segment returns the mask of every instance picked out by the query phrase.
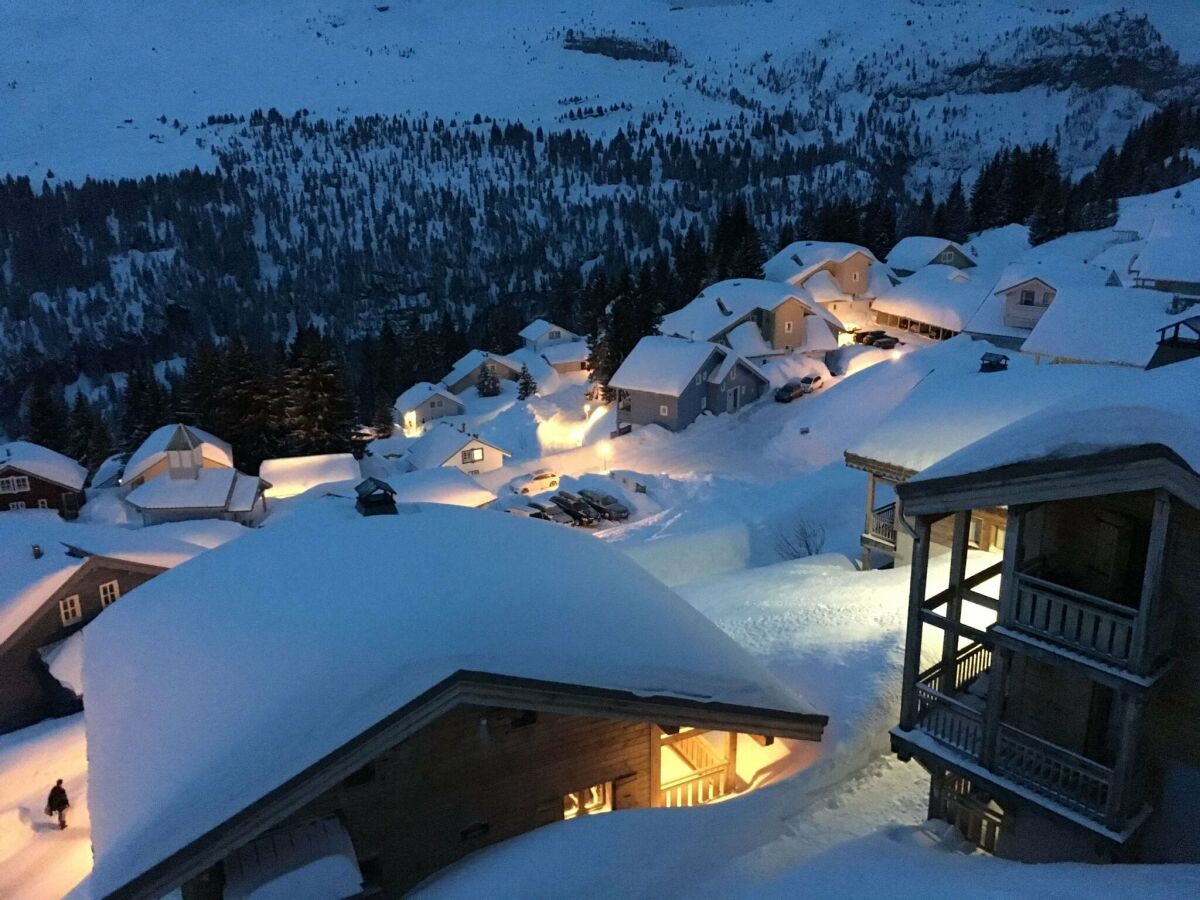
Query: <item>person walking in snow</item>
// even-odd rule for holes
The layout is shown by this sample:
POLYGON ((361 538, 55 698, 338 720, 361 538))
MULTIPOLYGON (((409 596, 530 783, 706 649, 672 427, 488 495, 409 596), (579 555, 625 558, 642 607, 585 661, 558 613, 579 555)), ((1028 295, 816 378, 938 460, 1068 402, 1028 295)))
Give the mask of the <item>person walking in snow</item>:
POLYGON ((58 815, 59 830, 67 828, 66 810, 71 806, 62 779, 58 779, 54 787, 50 790, 45 811, 48 816, 58 815))

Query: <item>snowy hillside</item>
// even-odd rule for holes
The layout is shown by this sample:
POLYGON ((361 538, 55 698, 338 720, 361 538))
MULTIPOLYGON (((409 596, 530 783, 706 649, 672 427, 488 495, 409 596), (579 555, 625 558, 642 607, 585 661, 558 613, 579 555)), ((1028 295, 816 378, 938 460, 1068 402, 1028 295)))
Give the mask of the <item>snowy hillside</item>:
POLYGON ((308 109, 325 118, 426 111, 445 118, 489 115, 553 127, 573 108, 618 106, 622 111, 592 124, 599 133, 648 113, 698 123, 747 110, 792 108, 809 116, 812 130, 840 136, 854 131, 856 115, 877 103, 880 113, 918 121, 934 148, 953 140, 959 155, 948 167, 960 170, 1002 141, 1038 141, 1062 135, 1074 164, 1085 164, 1145 109, 1146 99, 1192 77, 1145 26, 1135 21, 1100 22, 1098 17, 1120 10, 1146 15, 1173 47, 1195 58, 1200 26, 1190 0, 1093 0, 1072 4, 900 0, 855 4, 622 0, 599 4, 567 0, 400 0, 289 0, 138 3, 133 2, 28 4, 6 0, 0 62, 0 106, 7 132, 0 153, 0 172, 64 178, 134 176, 212 163, 210 149, 225 140, 227 129, 202 127, 210 115, 245 115, 255 108, 308 109), (670 62, 616 59, 603 55, 657 42, 670 46, 670 62), (1094 65, 1115 46, 1122 47, 1120 65, 1094 65))

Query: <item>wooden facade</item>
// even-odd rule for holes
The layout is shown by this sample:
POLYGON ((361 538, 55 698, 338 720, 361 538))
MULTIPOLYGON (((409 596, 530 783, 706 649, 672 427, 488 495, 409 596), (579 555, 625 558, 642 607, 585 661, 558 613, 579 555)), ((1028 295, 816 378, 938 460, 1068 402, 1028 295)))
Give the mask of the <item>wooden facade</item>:
POLYGON ((67 638, 87 625, 109 604, 164 570, 159 567, 105 557, 92 556, 83 560, 76 572, 60 587, 45 598, 34 613, 0 646, 0 734, 26 727, 48 717, 56 717, 79 712, 81 700, 53 678, 38 652, 42 648, 67 638))
POLYGON ((399 896, 436 871, 478 849, 553 822, 598 812, 664 805, 694 805, 735 790, 736 732, 819 741, 828 718, 823 716, 631 694, 627 692, 460 671, 114 893, 110 897, 155 897, 181 886, 185 900, 208 900, 222 896, 226 860, 262 836, 290 831, 309 822, 337 819, 351 836, 367 895, 399 896), (688 777, 663 783, 660 764, 663 752, 676 752, 693 770, 688 777), (700 745, 702 732, 724 730, 723 741, 700 745))
POLYGON ((931 811, 986 839, 997 854, 1033 861, 1050 859, 1200 861, 1200 831, 1177 784, 1200 769, 1200 609, 1194 586, 1200 572, 1200 478, 1164 455, 1166 448, 1143 448, 1075 460, 1022 464, 980 474, 900 486, 900 494, 915 519, 916 540, 911 583, 901 719, 892 746, 902 758, 916 757, 932 774, 931 811), (1003 561, 968 578, 965 564, 973 503, 1009 502, 1003 561), (949 584, 941 591, 927 583, 929 551, 936 524, 948 522, 953 536, 949 584), (983 630, 964 624, 964 607, 991 611, 996 621, 983 630), (922 671, 922 645, 939 660, 922 671), (998 581, 996 592, 979 590, 998 581))
POLYGON ((75 518, 86 497, 85 491, 59 484, 9 464, 1 464, 0 469, 0 512, 30 509, 50 509, 58 511, 61 516, 70 519, 75 518))

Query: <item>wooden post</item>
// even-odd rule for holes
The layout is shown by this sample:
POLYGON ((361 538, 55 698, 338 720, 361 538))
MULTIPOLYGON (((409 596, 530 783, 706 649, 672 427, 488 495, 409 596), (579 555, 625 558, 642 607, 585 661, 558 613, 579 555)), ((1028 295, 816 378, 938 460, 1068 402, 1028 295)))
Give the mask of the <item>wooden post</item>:
POLYGON ((1132 670, 1139 674, 1145 674, 1154 661, 1155 642, 1162 620, 1158 607, 1161 593, 1162 572, 1166 550, 1170 512, 1170 496, 1160 488, 1155 494, 1153 514, 1139 607, 1135 621, 1134 644, 1130 662, 1132 670))
POLYGON ((1116 761, 1113 767, 1113 780, 1110 788, 1104 824, 1115 831, 1121 830, 1132 795, 1132 781, 1137 763, 1140 727, 1145 701, 1144 696, 1122 691, 1117 696, 1116 712, 1118 716, 1116 761))
POLYGON ((911 730, 915 723, 915 685, 920 669, 922 626, 920 615, 925 598, 932 518, 918 515, 916 522, 917 537, 914 546, 914 558, 911 565, 909 605, 907 621, 902 686, 900 727, 905 730, 911 730))
MULTIPOLYGON (((955 513, 949 577, 949 593, 945 613, 946 618, 956 625, 961 621, 962 596, 966 567, 971 519, 971 510, 963 510, 955 513)), ((946 629, 943 635, 942 663, 939 690, 948 695, 952 694, 956 688, 956 661, 959 639, 956 630, 946 629)))
POLYGON ((654 723, 649 723, 649 747, 650 751, 649 770, 650 792, 650 806, 655 807, 660 805, 661 783, 661 729, 654 723))
POLYGON ((984 725, 982 743, 980 750, 980 761, 985 768, 993 769, 995 759, 999 728, 1001 723, 1006 694, 1008 672, 1011 660, 1011 651, 1005 648, 993 646, 989 677, 989 690, 984 716, 984 725))
POLYGON ((727 793, 732 793, 736 791, 737 787, 737 777, 736 768, 738 733, 731 731, 727 732, 726 751, 727 760, 726 767, 726 775, 725 780, 727 793))
POLYGON ((998 624, 1005 625, 1011 624, 1015 617, 1016 607, 1018 568, 1023 557, 1023 527, 1028 507, 1018 507, 1008 509, 999 601, 998 624))
MULTIPOLYGON (((874 473, 868 471, 868 478, 866 496, 866 508, 863 532, 867 535, 871 535, 874 506, 876 493, 876 477, 874 473)), ((871 548, 865 544, 862 549, 862 567, 865 571, 870 566, 871 548)))

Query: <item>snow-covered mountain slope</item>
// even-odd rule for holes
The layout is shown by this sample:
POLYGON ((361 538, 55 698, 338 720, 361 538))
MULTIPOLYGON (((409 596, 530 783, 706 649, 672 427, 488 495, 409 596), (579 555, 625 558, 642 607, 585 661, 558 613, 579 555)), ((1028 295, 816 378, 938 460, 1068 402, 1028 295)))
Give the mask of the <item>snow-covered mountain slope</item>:
POLYGON ((989 0, 890 0, 844 4, 614 0, 601 4, 572 0, 232 0, 92 3, 3 1, 0 37, 0 171, 40 178, 50 169, 60 178, 136 176, 214 162, 209 149, 224 140, 226 129, 201 126, 214 114, 247 114, 254 108, 307 109, 324 118, 426 111, 445 118, 488 115, 553 126, 575 108, 618 107, 621 112, 589 123, 600 133, 651 112, 698 123, 746 109, 795 107, 818 133, 853 133, 857 115, 875 105, 891 117, 919 122, 932 147, 953 144, 953 156, 937 166, 960 172, 1002 141, 1021 143, 1061 137, 1071 163, 1085 165, 1147 108, 1147 100, 1190 78, 1152 28, 1188 58, 1200 58, 1200 23, 1193 0, 1086 0, 1072 4, 989 0), (612 58, 606 54, 668 59, 662 62, 612 58), (1100 18, 1126 9, 1122 18, 1100 18))

